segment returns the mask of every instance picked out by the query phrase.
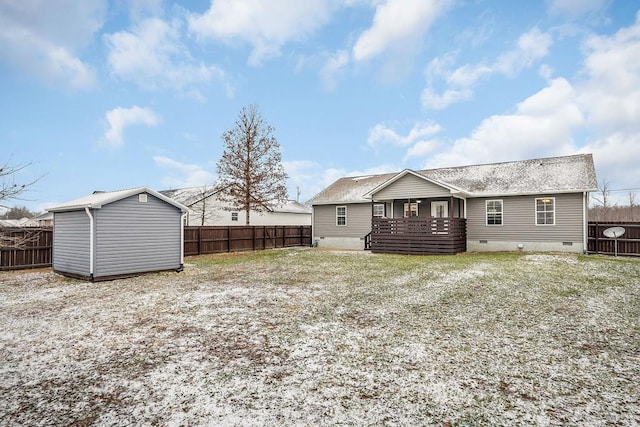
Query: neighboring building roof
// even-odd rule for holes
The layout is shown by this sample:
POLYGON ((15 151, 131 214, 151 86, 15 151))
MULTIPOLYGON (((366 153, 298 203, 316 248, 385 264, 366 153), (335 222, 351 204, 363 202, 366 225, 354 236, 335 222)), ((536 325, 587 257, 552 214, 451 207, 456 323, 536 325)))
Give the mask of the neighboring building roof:
POLYGON ((219 192, 213 188, 215 187, 207 186, 199 186, 197 187, 192 187, 160 191, 160 193, 188 207, 189 207, 219 192))
POLYGON ((38 215, 33 218, 32 219, 36 221, 40 221, 53 220, 53 213, 51 212, 46 212, 46 211, 38 215))
POLYGON ((138 187, 129 189, 105 192, 97 191, 90 195, 79 198, 54 207, 48 208, 47 211, 52 212, 59 212, 77 210, 86 208, 97 209, 103 206, 123 199, 132 196, 143 193, 147 193, 176 207, 183 212, 187 212, 187 208, 182 204, 158 192, 147 187, 138 187))
MULTIPOLYGON (((197 187, 193 187, 161 191, 160 193, 181 203, 189 207, 190 207, 206 198, 215 197, 218 192, 213 187, 205 186, 201 186, 197 187)), ((279 203, 275 201, 267 207, 268 212, 281 213, 311 214, 311 208, 293 200, 287 200, 279 203)))
MULTIPOLYGON (((485 197, 596 191, 598 188, 592 154, 579 154, 577 155, 488 164, 433 169, 410 172, 433 182, 439 183, 449 189, 459 189, 459 195, 467 197, 485 197)), ((345 203, 366 203, 371 201, 370 194, 383 188, 389 183, 394 182, 400 174, 406 174, 407 170, 397 173, 357 177, 346 177, 338 180, 309 200, 307 204, 314 205, 345 203)))

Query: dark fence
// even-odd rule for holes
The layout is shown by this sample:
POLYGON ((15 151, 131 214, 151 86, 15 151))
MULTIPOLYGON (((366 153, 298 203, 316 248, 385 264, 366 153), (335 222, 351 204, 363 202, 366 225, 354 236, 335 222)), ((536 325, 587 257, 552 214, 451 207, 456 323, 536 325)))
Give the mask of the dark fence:
POLYGON ((310 226, 185 226, 184 245, 184 256, 216 253, 255 250, 259 250, 299 246, 311 246, 312 233, 310 226))
POLYGON ((616 244, 615 239, 606 237, 603 233, 607 228, 620 226, 624 228, 625 232, 621 237, 617 239, 617 252, 619 255, 632 256, 640 256, 640 222, 588 222, 588 243, 587 247, 588 253, 592 253, 613 255, 616 251, 616 244))
POLYGON ((48 267, 52 265, 52 245, 53 233, 52 228, 44 228, 29 227, 25 228, 0 228, 0 270, 48 267))
POLYGON ((462 218, 438 218, 412 217, 410 218, 373 218, 369 245, 372 251, 376 253, 424 254, 454 254, 466 251, 466 220, 462 218))
MULTIPOLYGON (((197 227, 189 226, 184 228, 184 256, 228 252, 267 249, 300 246, 311 246, 311 226, 209 226, 197 227)), ((0 228, 0 270, 48 267, 52 266, 52 249, 53 233, 52 228, 0 228)))

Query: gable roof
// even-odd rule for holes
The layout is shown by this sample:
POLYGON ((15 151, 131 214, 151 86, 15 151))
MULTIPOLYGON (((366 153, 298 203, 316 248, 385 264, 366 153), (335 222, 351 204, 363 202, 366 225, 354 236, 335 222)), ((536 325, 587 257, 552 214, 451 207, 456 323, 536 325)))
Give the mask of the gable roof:
MULTIPOLYGON (((191 187, 186 188, 160 191, 160 193, 183 204, 188 207, 190 207, 203 200, 211 197, 215 197, 220 190, 213 187, 203 186, 191 187)), ((279 203, 274 202, 273 204, 265 207, 268 212, 281 213, 312 214, 310 208, 294 200, 287 200, 279 203)))
MULTIPOLYGON (((410 171, 414 174, 449 189, 457 189, 467 197, 485 197, 578 192, 589 192, 597 190, 597 183, 592 154, 579 154, 576 155, 477 165, 410 171)), ((357 177, 346 177, 338 180, 309 200, 308 204, 315 205, 343 203, 369 203, 371 194, 389 185, 408 173, 407 171, 396 173, 357 177)))
POLYGON ((137 187, 135 188, 107 192, 97 191, 87 196, 76 199, 70 201, 54 207, 48 208, 47 211, 52 212, 59 212, 77 210, 87 208, 94 209, 98 209, 105 205, 124 199, 128 197, 143 193, 147 193, 165 202, 174 206, 184 212, 188 211, 186 207, 180 203, 173 200, 158 192, 147 187, 137 187))
POLYGON ((362 197, 369 199, 375 194, 407 175, 412 175, 420 179, 431 183, 439 186, 447 190, 451 193, 463 193, 462 190, 449 184, 437 181, 422 174, 409 169, 406 169, 387 180, 380 185, 369 191, 362 197))

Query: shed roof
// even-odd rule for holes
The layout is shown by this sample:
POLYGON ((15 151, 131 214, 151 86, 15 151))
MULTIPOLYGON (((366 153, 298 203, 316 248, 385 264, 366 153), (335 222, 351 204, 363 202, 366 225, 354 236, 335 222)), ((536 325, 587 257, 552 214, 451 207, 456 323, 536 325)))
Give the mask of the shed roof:
POLYGON ((70 201, 54 207, 48 208, 47 211, 52 212, 60 212, 84 209, 85 208, 98 209, 105 205, 124 199, 128 197, 143 193, 147 193, 172 205, 184 212, 188 211, 186 207, 180 203, 158 192, 147 187, 137 187, 135 188, 105 192, 101 191, 97 191, 89 195, 76 199, 70 201))
MULTIPOLYGON (((589 192, 597 190, 597 183, 592 154, 579 154, 578 155, 533 159, 528 160, 421 170, 415 173, 433 182, 441 183, 448 189, 460 189, 460 195, 468 197, 485 197, 578 192, 589 192)), ((370 203, 371 192, 385 187, 387 183, 392 183, 398 175, 407 171, 398 173, 342 178, 338 180, 312 198, 308 203, 314 205, 345 203, 370 203)))

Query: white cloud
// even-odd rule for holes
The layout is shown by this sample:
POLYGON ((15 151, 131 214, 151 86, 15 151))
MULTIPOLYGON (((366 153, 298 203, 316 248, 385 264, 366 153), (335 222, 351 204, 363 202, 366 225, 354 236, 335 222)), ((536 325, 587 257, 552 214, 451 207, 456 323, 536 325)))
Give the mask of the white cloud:
POLYGON ((420 121, 415 123, 415 124, 405 137, 399 134, 394 130, 383 124, 376 124, 369 132, 368 143, 370 146, 374 146, 382 144, 389 144, 398 147, 405 147, 420 141, 437 133, 443 129, 437 123, 420 121))
POLYGON ((337 75, 340 73, 349 62, 349 52, 346 50, 338 50, 335 54, 331 55, 322 69, 320 73, 321 77, 325 84, 325 88, 332 90, 335 88, 337 75))
POLYGON ((473 91, 470 89, 447 89, 442 94, 438 94, 430 87, 426 87, 421 94, 421 101, 423 106, 429 109, 442 110, 455 103, 471 99, 473 95, 473 91))
POLYGON ((224 71, 217 66, 198 63, 190 57, 188 48, 181 41, 181 27, 179 21, 175 20, 169 23, 157 18, 150 18, 140 22, 130 31, 122 31, 104 36, 109 49, 108 60, 112 75, 124 80, 133 82, 146 89, 160 89, 167 88, 180 90, 201 84, 207 84, 216 79, 227 84, 224 71))
POLYGON ((371 59, 386 52, 391 49, 403 48, 407 43, 414 43, 422 38, 424 34, 431 26, 435 20, 446 8, 449 2, 444 0, 386 0, 377 5, 372 25, 360 35, 353 48, 353 57, 355 61, 362 61, 371 59))
POLYGON ((586 114, 588 126, 593 134, 592 138, 583 150, 593 152, 600 178, 608 180, 617 188, 640 188, 640 112, 640 11, 633 25, 621 29, 613 36, 593 36, 585 42, 584 80, 576 85, 578 92, 577 100, 586 114))
POLYGON ((575 18, 590 13, 602 11, 610 2, 610 0, 547 0, 549 13, 553 15, 563 15, 571 18, 575 18))
POLYGON ((138 124, 143 124, 147 126, 156 126, 160 121, 159 117, 150 109, 134 106, 131 108, 118 107, 107 112, 105 116, 108 123, 109 127, 104 136, 104 143, 112 147, 117 147, 123 144, 123 134, 125 127, 138 124))
POLYGON ((0 3, 0 63, 6 63, 39 79, 51 84, 62 83, 73 90, 84 90, 92 88, 96 81, 94 68, 80 59, 79 52, 94 40, 94 36, 101 28, 105 18, 107 5, 105 0, 90 0, 79 2, 72 0, 62 0, 53 2, 30 0, 16 2, 4 1, 0 3))
POLYGON ((202 15, 192 14, 188 20, 190 30, 202 39, 212 39, 230 43, 239 42, 250 44, 253 49, 248 60, 251 65, 259 65, 266 59, 279 55, 281 47, 289 42, 301 40, 325 24, 329 18, 333 2, 325 0, 274 0, 267 2, 260 0, 218 0, 211 2, 210 8, 202 15))
POLYGON ((512 77, 524 69, 530 67, 539 60, 546 56, 553 41, 550 35, 535 27, 519 37, 514 48, 499 55, 493 64, 467 64, 451 70, 454 58, 450 55, 432 60, 426 70, 428 84, 422 94, 422 103, 425 109, 443 109, 455 103, 470 99, 473 94, 473 88, 480 79, 495 74, 499 74, 512 77), (446 84, 446 88, 440 95, 433 89, 433 80, 443 80, 446 84))
POLYGON ((512 114, 497 115, 486 118, 467 137, 448 141, 448 147, 431 158, 428 144, 411 146, 406 155, 421 155, 420 150, 425 149, 425 167, 437 167, 552 156, 584 152, 593 153, 599 180, 606 179, 613 188, 640 188, 640 79, 640 12, 634 24, 609 36, 592 36, 584 42, 584 64, 574 83, 562 77, 551 79, 552 70, 544 65, 539 72, 549 80, 547 86, 520 103, 512 114))
POLYGON ((157 166, 178 174, 176 175, 172 174, 164 178, 161 183, 171 189, 210 185, 214 183, 216 179, 215 175, 209 172, 199 165, 182 163, 165 156, 154 156, 153 159, 157 166))
POLYGON ((521 102, 513 114, 492 116, 482 121, 469 137, 453 141, 448 149, 428 159, 424 167, 435 167, 511 160, 569 154, 575 152, 576 146, 573 136, 574 132, 584 127, 585 119, 575 100, 576 96, 575 90, 567 80, 559 78, 550 82, 548 86, 521 102))
POLYGON ((640 11, 636 16, 636 21, 634 25, 620 30, 612 36, 594 36, 587 40, 585 47, 587 55, 583 72, 588 78, 580 84, 580 101, 587 112, 589 121, 601 128, 609 130, 622 129, 627 131, 640 132, 640 11))

